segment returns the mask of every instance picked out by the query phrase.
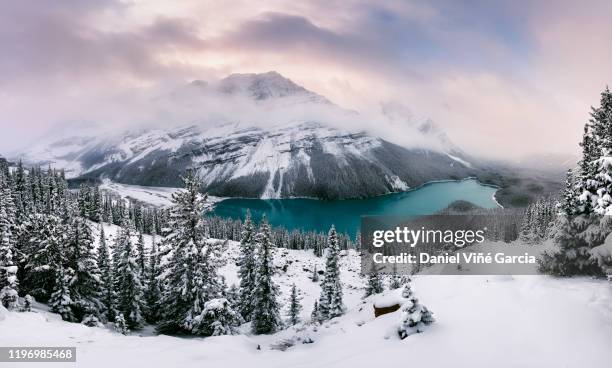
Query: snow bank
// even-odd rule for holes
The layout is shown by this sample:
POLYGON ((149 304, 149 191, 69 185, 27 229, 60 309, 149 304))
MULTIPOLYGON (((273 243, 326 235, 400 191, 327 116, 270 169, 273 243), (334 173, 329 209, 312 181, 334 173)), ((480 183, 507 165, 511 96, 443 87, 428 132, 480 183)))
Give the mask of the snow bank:
POLYGON ((388 290, 381 294, 374 295, 372 298, 373 307, 378 308, 386 308, 391 307, 397 305, 401 305, 406 301, 401 295, 401 289, 397 289, 395 290, 388 290))
MULTIPOLYGON (((397 325, 401 318, 401 310, 375 318, 372 312, 373 304, 393 301, 393 291, 362 300, 364 280, 359 274, 359 255, 351 251, 341 258, 341 271, 347 314, 320 325, 300 324, 272 335, 239 335, 204 338, 190 337, 153 336, 150 328, 124 336, 106 328, 95 328, 64 322, 34 302, 35 313, 0 312, 0 346, 77 346, 77 366, 86 368, 129 367, 200 367, 204 365, 243 368, 246 361, 249 367, 283 368, 300 366, 353 368, 379 366, 404 366, 408 360, 416 367, 474 367, 527 368, 534 367, 607 368, 612 360, 612 288, 609 282, 584 278, 558 279, 542 276, 517 276, 501 280, 487 276, 453 276, 419 275, 413 278, 412 287, 419 301, 434 312, 436 321, 425 333, 412 335, 403 340, 397 339, 397 325)), ((285 307, 281 313, 285 316, 290 287, 295 283, 303 299, 302 320, 307 322, 314 302, 320 294, 319 284, 311 281, 305 269, 323 269, 323 259, 314 257, 311 251, 275 249, 273 253, 288 265, 287 269, 275 268, 275 279, 281 290, 281 300, 285 307)), ((238 253, 238 243, 229 242, 227 251, 228 263, 221 271, 229 285, 237 281, 235 261, 238 253)), ((240 330, 249 331, 247 323, 240 330)))

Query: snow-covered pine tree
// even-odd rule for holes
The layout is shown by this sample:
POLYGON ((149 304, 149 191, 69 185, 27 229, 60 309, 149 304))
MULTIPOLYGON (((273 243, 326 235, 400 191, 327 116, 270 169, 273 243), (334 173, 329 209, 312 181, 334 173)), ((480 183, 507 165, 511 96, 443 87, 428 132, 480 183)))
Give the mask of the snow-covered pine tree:
POLYGON ((311 280, 314 282, 318 282, 319 280, 319 276, 318 272, 317 267, 318 266, 314 265, 313 274, 312 272, 311 280))
POLYGON ((91 188, 84 183, 80 185, 78 195, 77 197, 79 213, 81 217, 86 218, 90 218, 91 208, 91 188))
POLYGON ((596 194, 592 203, 594 206, 594 212, 601 215, 612 215, 612 152, 606 152, 604 156, 596 160, 597 172, 594 179, 589 182, 592 189, 596 194))
POLYGON ((0 170, 0 304, 9 310, 18 308, 18 286, 19 284, 17 274, 18 268, 16 260, 17 253, 16 244, 16 232, 17 210, 14 204, 13 197, 13 192, 9 180, 4 170, 0 170))
POLYGON ((139 272, 139 275, 143 283, 146 279, 147 268, 147 259, 148 257, 146 251, 143 234, 142 232, 139 232, 136 247, 137 264, 139 272))
POLYGON ((69 288, 71 282, 73 278, 73 272, 70 268, 66 269, 60 264, 55 271, 56 275, 54 287, 54 290, 49 300, 50 309, 52 312, 60 314, 63 320, 68 321, 77 321, 72 310, 72 301, 69 288))
POLYGON ((419 303, 418 299, 414 295, 408 282, 402 291, 402 297, 408 300, 402 305, 402 317, 397 331, 400 338, 403 339, 412 334, 423 332, 427 326, 431 324, 435 321, 431 312, 423 305, 419 303))
POLYGON ((595 193, 592 189, 591 180, 593 180, 596 174, 597 169, 595 161, 600 157, 600 151, 596 145, 596 141, 591 126, 592 119, 590 123, 585 124, 582 141, 580 145, 582 148, 582 157, 579 163, 579 170, 578 183, 576 183, 578 195, 577 200, 579 205, 576 209, 576 213, 590 213, 594 206, 594 197, 595 193))
MULTIPOLYGON (((11 183, 10 177, 2 170, 0 173, 0 209, 4 209, 4 213, 0 219, 0 226, 6 229, 10 232, 14 232, 17 219, 17 209, 14 200, 14 194, 11 183)), ((11 239, 11 242, 14 243, 14 239, 11 239)))
POLYGON ((100 272, 96 258, 91 230, 88 224, 83 218, 78 217, 73 220, 69 237, 69 242, 66 250, 68 255, 68 266, 73 272, 73 277, 69 285, 73 313, 77 321, 87 320, 88 325, 94 326, 99 324, 103 307, 101 300, 102 286, 100 279, 100 272))
POLYGON ((139 329, 144 321, 142 314, 143 298, 143 288, 140 278, 140 274, 132 241, 132 236, 135 235, 135 231, 126 211, 122 220, 122 226, 116 240, 115 246, 117 254, 117 261, 114 265, 116 270, 113 274, 117 299, 116 305, 117 309, 123 316, 129 329, 139 329))
POLYGON ((520 240, 528 244, 533 243, 534 219, 533 206, 529 205, 525 209, 523 213, 523 217, 521 225, 520 240))
POLYGON ((113 283, 113 267, 111 263, 110 255, 105 236, 104 228, 101 224, 100 229, 100 237, 98 249, 98 265, 100 272, 101 290, 102 314, 106 320, 110 322, 115 320, 115 307, 114 303, 116 299, 113 283))
POLYGON ((217 270, 223 264, 219 246, 215 243, 204 242, 203 248, 199 248, 191 241, 191 249, 190 253, 195 255, 195 261, 193 277, 193 285, 192 294, 194 302, 187 311, 183 326, 188 331, 195 334, 206 334, 210 326, 205 325, 209 320, 203 318, 204 306, 207 301, 221 297, 226 287, 224 279, 218 275, 217 270))
POLYGON ((256 237, 256 242, 259 252, 255 288, 253 292, 253 301, 254 309, 251 316, 252 330, 253 334, 267 334, 277 332, 282 326, 282 322, 279 313, 280 307, 277 298, 279 291, 272 278, 274 273, 272 261, 270 227, 265 218, 261 222, 259 232, 256 237))
POLYGON ((319 301, 315 300, 311 314, 311 322, 313 323, 317 323, 321 321, 320 318, 320 316, 318 302, 319 301))
POLYGON ((254 232, 253 224, 251 219, 250 212, 248 212, 244 223, 240 245, 240 255, 238 261, 239 268, 238 273, 240 280, 238 303, 238 309, 245 321, 250 321, 254 305, 253 296, 253 292, 255 288, 256 278, 257 259, 256 258, 254 232))
POLYGON ((163 247, 164 259, 164 267, 162 275, 162 294, 160 316, 161 320, 158 326, 158 331, 162 333, 193 333, 200 329, 198 318, 202 312, 206 301, 217 298, 221 295, 221 284, 216 271, 218 267, 219 250, 217 244, 207 244, 205 226, 203 219, 206 197, 199 194, 200 184, 195 173, 190 169, 183 179, 185 190, 173 194, 169 228, 169 232, 164 241, 163 247))
MULTIPOLYGON (((540 272, 557 276, 592 275, 603 276, 602 272, 594 258, 591 257, 592 239, 587 239, 583 234, 589 227, 598 228, 600 216, 593 214, 583 214, 578 216, 571 216, 563 215, 559 216, 553 237, 555 244, 559 247, 556 250, 543 252, 541 259, 538 260, 540 272)), ((603 239, 600 239, 594 243, 602 244, 603 239)))
POLYGON ((67 230, 58 217, 53 215, 40 214, 32 216, 32 228, 31 235, 27 242, 26 247, 24 252, 28 254, 27 261, 24 268, 26 272, 21 285, 23 290, 35 297, 38 301, 47 302, 51 294, 55 289, 55 282, 60 265, 63 265, 65 261, 65 256, 63 248, 67 238, 66 236, 67 230))
POLYGON ((18 164, 13 176, 13 189, 14 200, 16 207, 18 211, 17 218, 22 218, 22 216, 29 212, 30 208, 28 207, 29 197, 29 186, 28 177, 26 173, 21 160, 19 160, 18 164))
POLYGON ((0 304, 9 310, 16 310, 18 307, 18 290, 17 267, 18 267, 13 259, 15 253, 15 249, 11 243, 11 233, 9 227, 2 224, 3 219, 6 215, 5 209, 0 207, 0 304))
POLYGON ((288 313, 289 321, 290 325, 295 325, 300 322, 300 314, 302 307, 300 302, 301 298, 299 297, 297 289, 295 283, 292 286, 290 297, 288 313))
POLYGON ((402 283, 401 277, 397 272, 397 264, 394 263, 392 273, 390 277, 389 288, 391 290, 399 289, 401 287, 402 283))
POLYGON ((372 295, 384 292, 384 285, 383 287, 382 277, 376 268, 374 263, 372 263, 371 269, 369 274, 364 296, 366 298, 372 295))
POLYGON ((566 176, 565 186, 563 192, 561 202, 561 210, 565 215, 570 216, 576 213, 577 209, 577 201, 578 195, 573 173, 572 169, 568 169, 566 176))
POLYGON ((94 186, 93 190, 91 192, 90 220, 97 222, 101 222, 103 220, 102 218, 103 206, 101 194, 98 186, 94 186))
POLYGON ((161 290, 159 280, 160 273, 159 256, 157 245, 156 235, 152 234, 152 240, 151 251, 149 257, 149 265, 147 271, 147 276, 148 280, 146 284, 145 298, 146 306, 146 312, 145 316, 148 322, 153 323, 157 322, 159 318, 159 314, 161 294, 161 290))
POLYGON ((541 271, 561 276, 568 276, 581 274, 601 276, 603 272, 597 264, 591 254, 593 248, 601 245, 606 237, 610 232, 610 226, 607 214, 612 214, 612 134, 612 94, 607 86, 601 94, 600 107, 592 107, 591 118, 585 126, 581 144, 583 156, 579 163, 579 172, 575 173, 576 198, 572 201, 571 185, 566 182, 566 188, 563 194, 562 215, 558 216, 555 224, 553 237, 558 249, 546 252, 542 258, 539 265, 541 271), (571 202, 575 203, 575 209, 571 212, 571 202))
POLYGON ((579 198, 582 208, 582 213, 590 213, 591 209, 595 212, 601 214, 606 214, 612 201, 610 197, 612 193, 612 180, 609 176, 612 169, 612 95, 607 86, 601 94, 600 107, 592 107, 591 117, 590 121, 585 126, 585 131, 582 144, 583 152, 583 157, 580 162, 583 190, 579 198))
POLYGON ((204 304, 204 308, 200 316, 197 317, 199 329, 196 333, 200 335, 211 336, 232 335, 237 333, 237 329, 243 321, 243 320, 239 312, 235 311, 228 300, 224 298, 216 298, 208 301, 204 304))
POLYGON ((342 285, 340 279, 339 250, 337 234, 333 224, 328 235, 327 247, 325 251, 326 263, 324 278, 321 284, 321 294, 319 300, 319 312, 321 320, 328 320, 343 315, 345 308, 343 302, 343 296, 342 285))

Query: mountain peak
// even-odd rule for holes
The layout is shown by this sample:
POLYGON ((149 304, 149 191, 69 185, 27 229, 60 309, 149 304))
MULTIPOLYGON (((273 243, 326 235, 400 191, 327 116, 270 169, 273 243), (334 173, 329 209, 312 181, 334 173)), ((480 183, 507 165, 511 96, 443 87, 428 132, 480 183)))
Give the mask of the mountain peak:
POLYGON ((306 89, 275 71, 270 71, 265 73, 234 73, 223 79, 219 82, 218 90, 223 93, 228 94, 243 94, 251 97, 257 100, 263 100, 296 96, 304 98, 313 102, 321 102, 330 103, 326 98, 306 89))

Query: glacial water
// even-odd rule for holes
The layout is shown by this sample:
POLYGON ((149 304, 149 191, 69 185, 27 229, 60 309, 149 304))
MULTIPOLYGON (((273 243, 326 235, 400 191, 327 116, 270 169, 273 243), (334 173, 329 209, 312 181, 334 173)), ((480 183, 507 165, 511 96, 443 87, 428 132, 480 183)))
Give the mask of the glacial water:
POLYGON ((445 208, 454 201, 461 200, 467 201, 484 208, 494 208, 498 206, 493 197, 497 189, 493 187, 480 184, 477 180, 471 179, 430 183, 410 191, 385 195, 366 199, 333 200, 329 201, 301 198, 289 199, 252 199, 238 198, 226 199, 216 204, 212 214, 223 217, 243 219, 249 209, 253 217, 258 223, 264 214, 273 226, 282 226, 290 230, 294 229, 327 231, 333 223, 339 232, 345 232, 354 237, 360 226, 360 217, 366 215, 378 215, 395 216, 432 214, 445 208))

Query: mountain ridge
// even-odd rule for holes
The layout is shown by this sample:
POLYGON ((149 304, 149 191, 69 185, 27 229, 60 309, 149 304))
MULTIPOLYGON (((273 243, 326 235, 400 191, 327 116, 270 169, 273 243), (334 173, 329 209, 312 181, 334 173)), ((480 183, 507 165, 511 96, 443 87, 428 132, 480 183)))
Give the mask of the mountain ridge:
MULTIPOLYGON (((108 179, 125 184, 160 186, 181 186, 180 178, 188 168, 196 169, 203 182, 203 189, 213 195, 268 198, 309 197, 325 199, 363 198, 404 190, 435 180, 460 179, 478 174, 478 170, 464 153, 457 147, 429 119, 415 126, 414 133, 423 140, 429 139, 438 142, 440 149, 401 146, 357 129, 339 129, 323 121, 305 119, 290 120, 261 126, 242 121, 228 122, 207 126, 194 124, 168 128, 145 129, 110 135, 88 134, 66 137, 37 146, 19 155, 28 163, 47 164, 66 169, 68 176, 84 180, 108 179)), ((305 109, 327 107, 346 118, 347 111, 335 106, 326 98, 304 88, 274 71, 262 74, 233 74, 214 84, 196 80, 188 86, 226 95, 246 97, 257 104, 265 102, 268 113, 270 107, 279 105, 285 108, 287 99, 305 109)), ((272 119, 279 118, 275 114, 264 115, 272 119)))

